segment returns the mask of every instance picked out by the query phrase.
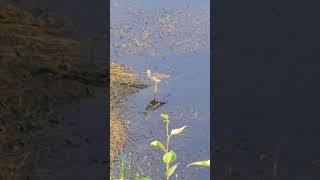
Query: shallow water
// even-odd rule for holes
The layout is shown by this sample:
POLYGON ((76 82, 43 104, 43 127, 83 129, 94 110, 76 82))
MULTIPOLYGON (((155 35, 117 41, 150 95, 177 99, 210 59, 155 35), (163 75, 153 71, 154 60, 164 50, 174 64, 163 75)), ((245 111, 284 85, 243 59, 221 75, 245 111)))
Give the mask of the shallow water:
MULTIPOLYGON (((152 86, 129 98, 128 105, 125 109, 123 115, 128 120, 129 134, 132 140, 126 148, 124 154, 133 154, 128 158, 138 162, 141 157, 147 156, 146 163, 151 163, 151 169, 144 173, 150 173, 153 178, 156 174, 152 169, 159 166, 161 161, 161 152, 149 147, 150 142, 157 139, 164 140, 165 127, 161 123, 160 113, 166 113, 170 114, 171 120, 170 128, 175 128, 187 125, 183 135, 179 136, 173 138, 171 148, 177 152, 177 162, 181 164, 176 173, 180 176, 184 176, 188 179, 209 179, 209 169, 204 168, 198 169, 190 167, 187 169, 182 167, 193 161, 209 159, 210 155, 210 103, 209 99, 210 95, 209 72, 209 54, 188 54, 184 55, 168 57, 169 60, 164 63, 161 61, 157 63, 164 66, 164 68, 159 68, 159 72, 166 72, 166 67, 175 67, 176 74, 172 74, 167 84, 160 83, 159 87, 158 100, 166 102, 166 104, 145 116, 144 112, 147 105, 153 96, 153 90, 152 86), (183 173, 183 169, 188 170, 183 173), (176 61, 173 59, 180 59, 176 61)), ((142 70, 147 67, 141 67, 142 70)))
MULTIPOLYGON (((165 127, 161 122, 160 113, 168 113, 170 117, 171 121, 169 128, 176 128, 188 125, 183 134, 172 138, 172 142, 171 149, 177 153, 177 158, 175 163, 179 163, 176 172, 177 176, 176 179, 210 179, 210 175, 209 168, 186 167, 191 161, 206 160, 210 158, 210 67, 210 56, 208 43, 203 47, 194 51, 171 51, 166 46, 166 42, 163 41, 160 43, 155 42, 156 46, 156 51, 161 51, 161 56, 155 55, 144 49, 139 53, 128 53, 121 49, 117 52, 111 51, 111 53, 117 61, 130 67, 135 74, 151 86, 130 97, 122 115, 127 121, 130 140, 128 145, 123 151, 122 155, 126 160, 130 162, 130 169, 134 172, 138 171, 155 179, 163 179, 164 169, 162 162, 162 152, 149 146, 150 142, 154 140, 160 140, 164 143, 165 135, 165 127), (167 103, 152 112, 145 113, 145 109, 153 97, 153 84, 143 74, 145 69, 170 75, 170 78, 165 82, 160 82, 157 100, 167 103)), ((126 1, 116 1, 116 8, 112 9, 111 14, 111 20, 114 15, 118 21, 130 24, 138 33, 141 26, 137 27, 140 23, 132 23, 135 16, 128 14, 128 6, 131 12, 139 8, 145 16, 150 15, 148 23, 163 7, 169 11, 175 8, 178 10, 182 7, 192 7, 190 10, 197 16, 201 8, 209 7, 209 1, 202 0, 198 3, 192 2, 173 1, 173 3, 167 3, 170 1, 157 1, 156 4, 143 1, 132 5, 126 1)), ((183 37, 184 33, 193 33, 187 19, 182 31, 177 27, 175 38, 183 37)), ((209 42, 209 30, 204 28, 205 36, 200 36, 204 42, 209 42)), ((117 38, 111 36, 111 42, 117 41, 117 38)), ((209 26, 209 19, 204 24, 209 26)), ((151 35, 151 38, 157 38, 151 35)), ((197 38, 196 35, 191 38, 197 38)))

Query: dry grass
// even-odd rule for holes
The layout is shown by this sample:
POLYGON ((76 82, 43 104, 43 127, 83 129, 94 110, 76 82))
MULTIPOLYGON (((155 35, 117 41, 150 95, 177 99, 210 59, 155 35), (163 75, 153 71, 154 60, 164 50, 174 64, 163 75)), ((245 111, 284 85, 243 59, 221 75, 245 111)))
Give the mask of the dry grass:
POLYGON ((127 143, 127 134, 125 126, 123 122, 119 116, 120 111, 121 113, 123 103, 124 103, 129 95, 138 91, 139 89, 129 86, 133 84, 137 84, 141 83, 130 70, 123 65, 111 62, 110 67, 110 81, 111 85, 110 94, 110 106, 111 110, 110 117, 110 147, 111 147, 110 152, 110 156, 111 162, 115 160, 117 155, 120 151, 127 143))
POLYGON ((126 145, 128 137, 127 136, 126 129, 123 123, 122 119, 120 119, 118 114, 114 112, 111 112, 110 115, 110 136, 111 140, 110 149, 110 158, 112 161, 116 159, 116 155, 120 152, 121 148, 122 148, 126 145))
POLYGON ((140 82, 134 74, 127 68, 124 65, 111 62, 110 67, 110 81, 114 83, 118 83, 130 85, 133 84, 141 83, 140 82))

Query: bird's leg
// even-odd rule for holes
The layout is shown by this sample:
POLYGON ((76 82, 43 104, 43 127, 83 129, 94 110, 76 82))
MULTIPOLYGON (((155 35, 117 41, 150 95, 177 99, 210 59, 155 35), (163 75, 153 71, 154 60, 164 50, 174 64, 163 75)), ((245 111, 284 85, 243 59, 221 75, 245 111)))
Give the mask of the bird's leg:
POLYGON ((158 82, 156 82, 156 86, 155 91, 157 95, 158 82))
POLYGON ((155 82, 154 89, 154 101, 157 93, 157 86, 158 82, 155 82))
POLYGON ((154 98, 153 100, 155 101, 156 88, 156 82, 154 82, 154 90, 153 94, 154 98))

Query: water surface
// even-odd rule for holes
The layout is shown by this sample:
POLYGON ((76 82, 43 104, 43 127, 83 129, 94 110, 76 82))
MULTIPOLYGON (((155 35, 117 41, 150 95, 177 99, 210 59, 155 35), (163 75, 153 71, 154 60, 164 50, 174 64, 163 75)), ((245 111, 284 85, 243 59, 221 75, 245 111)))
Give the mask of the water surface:
MULTIPOLYGON (((111 4, 111 19, 113 27, 112 31, 116 32, 121 24, 131 27, 137 36, 132 37, 141 40, 138 34, 155 26, 161 28, 156 24, 159 19, 164 16, 173 20, 180 20, 176 17, 182 18, 180 22, 176 22, 179 26, 173 28, 172 35, 164 36, 168 39, 162 39, 157 36, 158 31, 153 29, 150 36, 151 41, 154 47, 150 48, 142 49, 136 46, 129 50, 115 45, 111 52, 111 57, 131 68, 136 75, 152 86, 130 97, 122 115, 127 122, 130 140, 128 145, 123 151, 122 156, 126 158, 131 164, 132 171, 139 171, 155 179, 163 179, 164 169, 162 162, 162 152, 149 146, 150 142, 154 140, 160 140, 164 143, 165 135, 165 127, 161 122, 160 113, 168 113, 171 119, 171 123, 169 128, 176 128, 188 125, 183 134, 172 138, 172 143, 171 147, 177 154, 176 164, 178 162, 178 167, 176 171, 176 179, 210 179, 210 173, 208 168, 200 168, 192 167, 186 168, 186 165, 193 161, 210 159, 210 65, 209 40, 209 19, 203 18, 207 11, 200 11, 209 7, 209 1, 202 0, 200 1, 138 1, 138 3, 133 4, 127 1, 112 1, 116 4, 111 4), (165 82, 160 82, 157 100, 167 103, 152 112, 145 113, 145 109, 153 97, 153 83, 143 75, 143 71, 147 69, 157 72, 169 74, 170 78, 165 82), (180 41, 186 39, 185 35, 190 35, 189 38, 203 43, 201 48, 182 48, 175 50, 168 48, 170 41, 180 41), (200 33, 193 29, 192 26, 197 19, 204 19, 200 33), (179 16, 187 11, 186 9, 193 14, 187 17, 179 16), (137 17, 144 18, 145 24, 141 23, 137 17), (163 9, 167 12, 163 14, 163 9), (158 54, 155 52, 162 52, 158 54)), ((111 43, 117 44, 126 43, 123 39, 118 40, 117 36, 111 36, 111 43)), ((170 24, 169 20, 164 26, 170 24)), ((130 37, 125 40, 130 41, 130 37)))

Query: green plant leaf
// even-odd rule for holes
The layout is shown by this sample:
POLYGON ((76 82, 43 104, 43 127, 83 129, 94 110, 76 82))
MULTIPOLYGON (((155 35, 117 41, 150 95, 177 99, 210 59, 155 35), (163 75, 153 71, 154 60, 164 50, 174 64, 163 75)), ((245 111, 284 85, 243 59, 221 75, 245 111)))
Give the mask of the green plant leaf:
POLYGON ((152 146, 160 149, 164 151, 165 153, 165 148, 163 144, 159 141, 155 141, 151 142, 150 146, 152 146))
POLYGON ((182 126, 184 127, 173 129, 172 128, 171 135, 176 135, 182 133, 183 131, 187 126, 182 126))
POLYGON ((174 165, 167 170, 165 174, 167 178, 168 177, 169 178, 174 172, 177 167, 177 164, 174 165))
POLYGON ((188 165, 187 166, 187 167, 192 166, 197 166, 210 167, 210 160, 205 160, 207 161, 200 161, 194 162, 188 165))
POLYGON ((169 118, 168 114, 161 114, 159 115, 165 119, 168 119, 169 118))
POLYGON ((176 153, 175 152, 171 150, 172 151, 170 151, 163 156, 163 159, 164 163, 168 163, 173 162, 176 158, 176 153))

